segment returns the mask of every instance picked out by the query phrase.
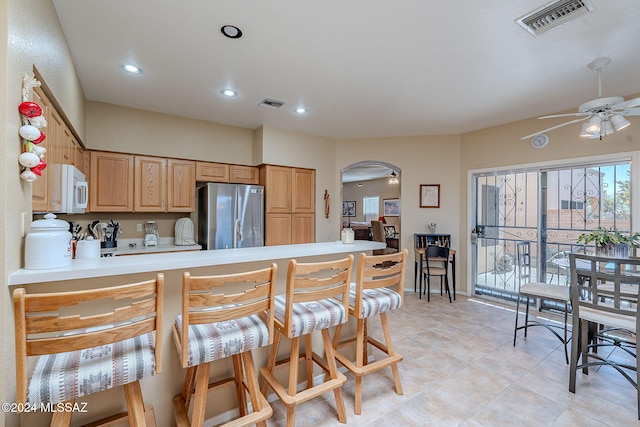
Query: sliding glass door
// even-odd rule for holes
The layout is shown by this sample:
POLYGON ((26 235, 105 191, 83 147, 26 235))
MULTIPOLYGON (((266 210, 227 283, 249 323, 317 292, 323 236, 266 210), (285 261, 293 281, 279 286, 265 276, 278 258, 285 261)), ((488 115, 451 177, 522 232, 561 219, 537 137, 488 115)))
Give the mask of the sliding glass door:
POLYGON ((578 236, 585 231, 601 227, 609 228, 614 227, 623 232, 630 232, 631 206, 630 161, 585 165, 548 169, 511 170, 474 175, 475 203, 477 238, 472 257, 476 293, 514 300, 519 288, 517 270, 516 247, 518 242, 529 241, 532 255, 532 280, 568 286, 567 261, 570 252, 593 252, 593 248, 576 243, 578 236))

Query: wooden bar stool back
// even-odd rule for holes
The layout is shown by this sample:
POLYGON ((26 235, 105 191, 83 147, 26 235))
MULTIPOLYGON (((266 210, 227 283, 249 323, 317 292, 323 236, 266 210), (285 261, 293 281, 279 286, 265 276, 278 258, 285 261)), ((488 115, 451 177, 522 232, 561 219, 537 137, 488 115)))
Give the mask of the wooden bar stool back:
MULTIPOLYGON (((102 420, 108 423, 127 416, 130 426, 156 425, 151 405, 144 406, 139 380, 161 373, 162 336, 163 274, 158 274, 156 279, 138 283, 88 290, 49 293, 27 294, 24 288, 16 289, 13 294, 15 321, 16 349, 17 402, 40 408, 58 404, 73 408, 77 398, 120 386, 124 388, 127 412, 102 420), (27 368, 27 357, 37 357, 34 369, 29 378, 27 368), (93 311, 85 316, 84 311, 93 311)), ((51 426, 68 426, 71 422, 72 411, 55 411, 51 422, 51 426)))
POLYGON ((403 394, 398 368, 398 363, 403 360, 403 356, 395 351, 393 347, 386 313, 400 308, 402 304, 404 291, 404 277, 406 258, 409 250, 405 249, 400 253, 387 255, 368 256, 361 252, 358 262, 356 277, 356 283, 351 284, 349 304, 349 314, 357 319, 357 328, 356 337, 348 340, 340 341, 342 325, 337 326, 334 338, 334 347, 336 351, 336 359, 355 375, 356 383, 354 412, 360 415, 362 406, 362 377, 386 367, 391 367, 397 394, 403 394), (381 342, 369 335, 368 318, 379 315, 385 342, 381 342), (355 362, 338 352, 338 348, 355 342, 356 346, 355 362), (367 345, 371 345, 384 353, 384 357, 369 363, 367 345))
POLYGON ((204 422, 208 390, 227 385, 235 385, 240 416, 224 425, 243 426, 255 424, 265 425, 264 421, 272 415, 272 409, 259 390, 257 374, 252 355, 252 350, 271 344, 273 337, 274 313, 273 309, 277 266, 274 262, 269 268, 233 274, 210 276, 192 276, 187 271, 183 275, 182 300, 182 314, 176 317, 173 333, 182 367, 187 369, 182 392, 174 397, 173 404, 177 426, 202 426, 204 422), (232 357, 234 376, 209 384, 211 362, 232 357), (189 407, 193 399, 192 421, 189 421, 189 407), (247 401, 247 392, 252 406, 250 413, 247 401))
POLYGON ((346 377, 337 371, 334 350, 329 335, 328 329, 346 322, 348 315, 348 295, 353 255, 336 261, 309 263, 301 263, 291 260, 288 267, 286 294, 275 296, 275 339, 271 349, 267 366, 259 369, 265 380, 262 391, 265 396, 270 386, 287 407, 287 426, 291 427, 295 425, 295 406, 329 391, 334 392, 339 421, 346 424, 346 416, 340 387, 346 382, 346 377), (325 355, 325 360, 312 350, 312 332, 321 330, 325 355), (279 345, 282 338, 288 338, 291 342, 290 355, 283 360, 276 363, 279 345), (288 387, 283 386, 273 373, 274 369, 284 365, 289 365, 288 387), (306 365, 306 388, 298 393, 298 365, 300 360, 304 360, 306 365), (323 382, 313 386, 313 366, 314 362, 326 372, 323 382), (300 338, 304 338, 305 352, 300 354, 300 338))

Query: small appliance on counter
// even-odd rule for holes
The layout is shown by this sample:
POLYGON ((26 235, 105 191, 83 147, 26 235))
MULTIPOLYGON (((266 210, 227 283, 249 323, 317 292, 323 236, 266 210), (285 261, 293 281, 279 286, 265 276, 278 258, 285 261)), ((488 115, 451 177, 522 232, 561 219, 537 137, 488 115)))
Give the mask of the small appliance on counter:
POLYGON ((158 246, 158 227, 156 221, 145 221, 145 230, 144 245, 145 247, 152 246, 158 246))
POLYGON ((25 244, 25 269, 50 269, 70 266, 72 261, 72 235, 69 231, 69 225, 66 221, 55 219, 56 215, 49 213, 44 216, 44 219, 36 220, 31 223, 30 232, 26 237, 25 244))
POLYGON ((190 218, 180 218, 175 222, 174 244, 180 246, 195 245, 196 243, 194 237, 194 224, 190 218))

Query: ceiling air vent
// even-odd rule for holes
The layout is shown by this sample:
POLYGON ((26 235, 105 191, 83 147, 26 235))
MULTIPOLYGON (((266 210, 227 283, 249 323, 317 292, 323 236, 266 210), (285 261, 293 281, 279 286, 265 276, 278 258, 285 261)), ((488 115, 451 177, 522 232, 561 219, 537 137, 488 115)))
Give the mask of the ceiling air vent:
POLYGON ((556 27, 564 24, 578 17, 596 10, 591 0, 558 0, 550 3, 535 10, 515 21, 533 35, 536 36, 556 27))
POLYGON ((272 98, 264 98, 257 104, 260 106, 268 107, 269 108, 278 109, 284 105, 285 101, 280 100, 272 98))

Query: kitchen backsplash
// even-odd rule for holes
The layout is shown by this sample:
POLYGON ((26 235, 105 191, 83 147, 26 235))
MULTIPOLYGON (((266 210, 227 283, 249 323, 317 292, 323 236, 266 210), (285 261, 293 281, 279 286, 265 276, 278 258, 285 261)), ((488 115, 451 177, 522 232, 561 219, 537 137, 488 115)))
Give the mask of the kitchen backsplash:
MULTIPOLYGON (((175 225, 176 220, 186 217, 190 217, 195 222, 195 214, 181 213, 89 213, 80 215, 67 215, 61 214, 56 217, 66 221, 72 221, 79 224, 83 227, 83 231, 86 231, 87 225, 96 220, 104 222, 108 222, 112 220, 119 223, 122 233, 118 236, 118 240, 125 239, 134 239, 143 238, 145 234, 144 227, 145 221, 150 220, 156 221, 160 237, 174 237, 175 225), (137 231, 138 223, 142 226, 141 231, 137 231)), ((41 219, 44 215, 36 214, 33 219, 41 219)))

